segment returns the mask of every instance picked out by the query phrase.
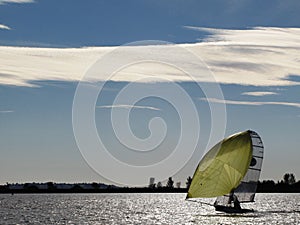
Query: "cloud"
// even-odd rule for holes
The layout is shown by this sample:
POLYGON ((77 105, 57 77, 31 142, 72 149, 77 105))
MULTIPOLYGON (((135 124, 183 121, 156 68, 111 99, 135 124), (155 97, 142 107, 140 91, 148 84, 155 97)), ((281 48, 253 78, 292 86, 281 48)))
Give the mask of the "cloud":
POLYGON ((254 106, 271 105, 275 105, 288 106, 300 108, 300 103, 290 102, 276 102, 270 101, 266 102, 248 101, 227 100, 224 100, 213 98, 200 98, 200 100, 209 102, 214 103, 220 103, 230 105, 245 105, 254 106))
POLYGON ((5 25, 1 24, 0 25, 0 29, 3 29, 10 30, 11 28, 5 25))
POLYGON ((0 0, 0 6, 1 4, 16 3, 20 4, 23 3, 34 3, 34 0, 0 0))
POLYGON ((240 44, 244 46, 254 46, 271 47, 269 46, 276 47, 274 46, 281 47, 294 47, 290 44, 295 44, 294 48, 295 47, 299 47, 300 44, 295 42, 295 41, 300 39, 299 35, 300 33, 300 28, 292 28, 270 27, 256 27, 249 29, 242 30, 234 29, 220 29, 199 27, 185 26, 185 28, 201 31, 204 31, 211 34, 204 40, 207 42, 217 42, 218 45, 233 45, 240 44))
POLYGON ((15 111, 12 110, 0 110, 0 113, 11 113, 15 111))
MULTIPOLYGON (((259 27, 247 30, 235 30, 200 28, 193 27, 188 29, 204 30, 212 34, 202 42, 191 44, 184 44, 170 45, 118 47, 121 51, 120 60, 134 60, 138 61, 148 56, 167 60, 171 59, 174 65, 184 63, 190 70, 195 80, 201 82, 212 82, 211 77, 204 65, 202 71, 197 70, 202 59, 214 75, 215 80, 222 84, 229 84, 263 86, 275 87, 280 86, 300 85, 299 79, 294 78, 300 76, 300 28, 287 28, 259 27), (192 61, 182 56, 181 48, 186 49, 201 59, 192 61), (138 57, 128 53, 137 52, 138 57)), ((24 86, 34 86, 32 82, 43 80, 76 81, 80 81, 88 69, 99 59, 106 54, 116 49, 115 47, 57 48, 13 47, 0 46, 0 73, 8 75, 0 77, 0 84, 24 86)), ((139 63, 123 68, 110 80, 117 81, 134 81, 147 77, 152 78, 142 82, 160 81, 164 79, 171 81, 191 81, 190 77, 175 67, 159 62, 149 62, 147 63, 139 63)), ((95 79, 100 81, 107 80, 101 72, 95 79)))
POLYGON ((281 86, 296 85, 300 83, 289 79, 289 75, 293 74, 300 75, 299 57, 300 41, 300 28, 294 28, 258 27, 252 29, 244 30, 213 29, 209 28, 192 27, 187 27, 196 30, 209 32, 211 35, 205 39, 203 43, 199 43, 199 47, 191 50, 202 57, 216 75, 216 79, 221 83, 228 83, 244 85, 267 86, 281 86))
POLYGON ((242 95, 255 96, 263 96, 272 95, 276 95, 279 93, 273 92, 243 92, 242 95))
POLYGON ((149 106, 145 106, 129 105, 106 105, 104 106, 96 106, 96 108, 114 108, 133 109, 133 108, 136 109, 146 109, 151 110, 160 111, 161 109, 154 107, 149 106))

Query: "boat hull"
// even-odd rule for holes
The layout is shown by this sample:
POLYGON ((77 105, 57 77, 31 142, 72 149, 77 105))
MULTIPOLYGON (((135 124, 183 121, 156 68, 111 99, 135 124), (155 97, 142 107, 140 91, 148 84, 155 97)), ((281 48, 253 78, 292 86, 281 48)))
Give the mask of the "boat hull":
POLYGON ((232 207, 217 205, 216 207, 215 205, 215 210, 218 211, 228 213, 250 213, 255 211, 252 209, 237 209, 232 207))

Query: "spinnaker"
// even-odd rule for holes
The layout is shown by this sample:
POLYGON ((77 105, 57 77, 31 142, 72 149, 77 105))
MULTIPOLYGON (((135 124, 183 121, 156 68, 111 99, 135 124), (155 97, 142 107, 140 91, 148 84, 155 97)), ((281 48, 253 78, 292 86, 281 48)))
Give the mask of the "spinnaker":
POLYGON ((256 132, 249 130, 248 131, 237 133, 221 141, 210 150, 206 154, 202 159, 196 169, 190 186, 186 198, 210 198, 217 197, 215 205, 230 207, 229 204, 233 195, 240 202, 253 202, 261 169, 263 157, 263 147, 262 140, 256 132))

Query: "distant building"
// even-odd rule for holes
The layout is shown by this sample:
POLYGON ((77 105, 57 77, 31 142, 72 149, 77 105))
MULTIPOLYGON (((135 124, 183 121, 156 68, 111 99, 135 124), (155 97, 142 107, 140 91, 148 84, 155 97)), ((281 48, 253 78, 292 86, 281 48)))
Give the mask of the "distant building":
MULTIPOLYGON (((99 189, 107 189, 108 185, 101 183, 99 185, 99 189)), ((115 188, 115 186, 112 187, 115 188)))
POLYGON ((155 182, 154 184, 155 181, 155 178, 153 177, 151 177, 149 183, 149 188, 153 188, 155 186, 155 182))
POLYGON ((181 182, 177 182, 176 185, 177 188, 180 188, 181 184, 181 182))
POLYGON ((20 190, 24 189, 24 184, 20 184, 16 183, 18 184, 9 184, 8 187, 10 190, 20 190))
MULTIPOLYGON (((6 186, 9 190, 29 190, 33 191, 42 190, 71 190, 75 188, 77 188, 85 190, 106 189, 114 189, 118 188, 117 186, 113 185, 108 185, 101 183, 78 183, 74 184, 62 183, 55 183, 51 182, 43 183, 38 183, 32 182, 34 183, 17 184, 19 183, 12 184, 8 184, 8 182, 6 186)), ((154 183, 154 177, 152 182, 154 183)))
POLYGON ((79 186, 83 189, 89 190, 93 190, 94 188, 95 187, 91 184, 79 184, 79 186))
POLYGON ((45 183, 40 183, 42 184, 38 183, 40 184, 35 184, 36 187, 40 190, 47 190, 48 189, 48 185, 45 183))
POLYGON ((74 184, 70 184, 60 183, 58 184, 53 185, 58 189, 63 190, 65 190, 70 189, 74 187, 74 184))

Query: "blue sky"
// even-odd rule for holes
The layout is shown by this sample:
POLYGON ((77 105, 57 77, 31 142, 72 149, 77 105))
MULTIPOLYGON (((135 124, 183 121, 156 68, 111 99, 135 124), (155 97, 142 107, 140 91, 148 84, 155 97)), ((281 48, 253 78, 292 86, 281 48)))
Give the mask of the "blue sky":
MULTIPOLYGON (((249 129, 255 130, 262 136, 266 149, 262 175, 262 179, 281 179, 285 172, 294 172, 296 177, 300 176, 298 131, 300 126, 299 78, 300 74, 299 59, 300 40, 299 15, 300 5, 299 1, 233 1, 87 1, 21 1, 0 0, 0 141, 0 183, 11 182, 42 181, 70 182, 91 181, 111 182, 112 178, 107 175, 96 173, 84 159, 79 150, 74 136, 72 124, 72 105, 77 84, 98 59, 115 49, 114 47, 135 41, 152 40, 160 40, 175 43, 180 49, 184 48, 201 58, 214 75, 223 92, 224 101, 218 97, 210 98, 196 84, 211 85, 209 78, 199 75, 194 62, 188 62, 175 51, 170 58, 176 63, 187 65, 195 75, 196 81, 192 82, 174 69, 161 64, 153 65, 138 64, 124 69, 116 76, 107 82, 96 104, 95 113, 95 121, 99 135, 113 156, 121 158, 128 163, 139 165, 149 165, 170 155, 180 136, 180 115, 173 106, 158 98, 151 97, 138 101, 134 107, 126 103, 113 106, 114 100, 123 87, 131 83, 138 83, 136 95, 153 90, 164 90, 171 96, 176 96, 171 87, 175 81, 188 93, 197 110, 200 122, 200 137, 192 158, 176 174, 168 173, 184 184, 186 177, 192 174, 205 149, 209 135, 212 118, 208 103, 218 106, 220 101, 226 104, 226 124, 225 135, 249 129), (110 123, 110 118, 112 107, 121 112, 129 108, 133 109, 129 119, 133 134, 142 139, 151 136, 151 128, 147 125, 152 118, 162 117, 167 125, 166 136, 161 145, 144 155, 130 150, 117 139, 110 123), (166 79, 170 82, 134 81, 150 74, 166 79)), ((163 55, 170 49, 142 48, 134 47, 141 53, 141 57, 163 55)), ((134 174, 119 173, 124 177, 128 176, 134 184, 134 174)), ((105 79, 101 74, 97 82, 102 83, 105 79)), ((159 172, 155 172, 152 177, 160 177, 159 172)), ((145 177, 144 183, 148 182, 149 177, 145 177)), ((152 131, 161 131, 158 127, 152 131)), ((195 121, 192 117, 188 122, 195 121)), ((134 173, 139 174, 138 168, 134 173)), ((100 164, 105 163, 98 159, 100 164)), ((129 60, 131 56, 125 55, 129 60)))
POLYGON ((227 1, 218 0, 208 1, 198 1, 194 0, 182 1, 150 1, 142 2, 137 0, 129 1, 102 1, 92 0, 87 3, 75 0, 34 1, 36 3, 18 4, 9 4, 9 1, 3 3, 0 8, 0 22, 12 29, 1 33, 1 43, 12 45, 38 45, 67 47, 71 46, 120 45, 129 42, 143 40, 161 40, 179 43, 194 42, 201 34, 182 29, 183 26, 213 27, 222 28, 240 28, 244 29, 249 27, 264 26, 287 27, 298 27, 300 2, 293 0, 281 1, 277 0, 255 1, 246 0, 238 1, 233 0, 227 1))

